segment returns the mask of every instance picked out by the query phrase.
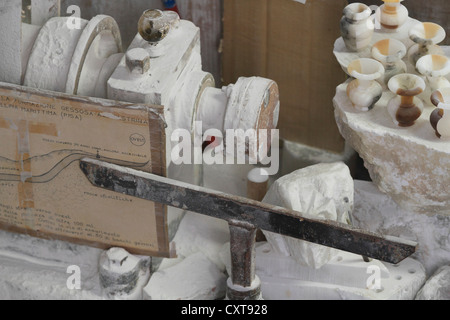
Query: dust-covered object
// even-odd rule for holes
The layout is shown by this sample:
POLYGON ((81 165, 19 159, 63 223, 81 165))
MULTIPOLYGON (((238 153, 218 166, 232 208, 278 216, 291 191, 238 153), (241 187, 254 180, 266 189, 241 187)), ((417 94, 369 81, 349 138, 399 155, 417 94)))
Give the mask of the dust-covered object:
POLYGON ((155 300, 211 300, 224 298, 226 289, 226 277, 202 252, 197 252, 174 266, 154 273, 144 290, 144 299, 155 300))
MULTIPOLYGON (((353 208, 353 181, 348 168, 344 163, 338 162, 327 164, 319 164, 298 170, 277 180, 271 187, 262 202, 264 202, 298 211, 300 215, 308 218, 337 221, 343 223, 349 223, 349 214, 353 208)), ((319 268, 328 262, 338 251, 334 249, 268 232, 264 232, 268 241, 276 251, 293 257, 298 263, 315 268, 319 268)))
POLYGON ((415 300, 450 300, 450 265, 445 265, 447 266, 443 266, 436 271, 433 276, 429 278, 425 284, 418 293, 415 300))
POLYGON ((142 256, 142 257, 135 256, 130 254, 125 250, 121 248, 111 248, 100 255, 99 268, 100 282, 106 297, 113 299, 142 299, 142 288, 148 281, 150 274, 150 266, 151 258, 142 256))

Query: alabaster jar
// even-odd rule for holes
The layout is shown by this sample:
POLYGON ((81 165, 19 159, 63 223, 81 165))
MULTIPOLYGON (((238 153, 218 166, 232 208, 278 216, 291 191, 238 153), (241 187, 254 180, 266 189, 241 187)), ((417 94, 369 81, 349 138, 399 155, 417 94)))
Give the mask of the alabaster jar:
POLYGON ((431 101, 436 107, 433 111, 430 116, 430 121, 431 125, 435 131, 437 137, 443 139, 450 140, 450 87, 435 90, 431 96, 431 101))
POLYGON ((443 50, 437 45, 445 39, 446 33, 444 29, 439 25, 435 23, 429 22, 424 22, 422 23, 418 23, 412 27, 409 31, 409 36, 411 40, 416 43, 408 49, 408 56, 412 64, 416 65, 417 61, 422 57, 429 54, 433 54, 444 55, 443 50))
POLYGON ((409 13, 406 7, 401 4, 402 0, 381 0, 385 3, 379 7, 375 13, 376 19, 384 29, 393 31, 397 31, 402 25, 404 25, 408 18, 409 13))
POLYGON ((407 49, 403 43, 395 39, 384 39, 374 44, 371 51, 372 57, 382 63, 385 69, 384 79, 383 80, 385 84, 395 75, 407 72, 407 67, 405 63, 402 59, 406 55, 407 49))
POLYGON ((437 90, 441 88, 450 87, 450 82, 444 77, 450 73, 450 60, 446 56, 442 55, 427 55, 422 57, 418 60, 416 64, 416 68, 418 72, 426 77, 430 90, 433 91, 437 90))
POLYGON ((446 140, 450 140, 450 104, 441 104, 436 108, 434 109, 430 116, 430 121, 431 125, 435 131, 437 137, 446 140))
POLYGON ((384 75, 384 68, 382 64, 374 59, 366 58, 361 58, 351 62, 347 69, 349 75, 356 78, 350 82, 347 87, 347 95, 355 108, 361 111, 367 111, 371 110, 381 97, 382 93, 382 88, 380 84, 374 80, 378 79, 384 75))
POLYGON ((353 3, 346 6, 343 11, 343 16, 340 22, 341 35, 348 50, 355 52, 363 51, 364 49, 368 48, 371 42, 374 30, 374 25, 371 16, 372 11, 367 5, 360 3, 353 3))
POLYGON ((392 77, 387 84, 390 91, 398 95, 390 100, 387 106, 387 110, 395 124, 401 127, 408 127, 414 125, 417 119, 421 116, 424 107, 422 101, 417 96, 425 90, 426 86, 425 81, 420 77, 413 74, 404 73, 392 77))

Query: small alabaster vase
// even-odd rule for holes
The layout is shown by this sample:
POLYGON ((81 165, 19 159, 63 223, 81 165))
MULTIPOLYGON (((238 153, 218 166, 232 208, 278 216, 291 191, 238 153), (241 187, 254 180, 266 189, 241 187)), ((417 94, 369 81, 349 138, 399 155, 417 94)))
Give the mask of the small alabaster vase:
POLYGON ((371 51, 372 57, 382 63, 385 69, 384 79, 383 80, 385 84, 395 75, 407 72, 407 67, 404 61, 402 60, 405 56, 407 51, 405 45, 401 42, 395 39, 385 39, 379 41, 373 45, 371 51))
POLYGON ((390 91, 398 95, 390 100, 387 106, 387 110, 395 124, 401 127, 408 127, 414 125, 417 119, 421 116, 424 107, 422 101, 417 96, 425 90, 426 86, 425 81, 419 76, 412 74, 404 73, 392 77, 387 84, 390 91))
POLYGON ((340 22, 340 26, 341 34, 347 49, 353 52, 358 52, 368 48, 371 42, 374 31, 374 25, 371 16, 372 11, 367 5, 360 3, 353 3, 346 6, 343 11, 343 16, 340 22))
POLYGON ((382 88, 380 84, 374 80, 378 79, 384 75, 384 68, 382 64, 374 59, 366 58, 361 58, 355 60, 350 63, 347 69, 349 75, 356 78, 350 82, 347 87, 347 95, 355 108, 361 111, 370 111, 382 96, 382 88))
POLYGON ((435 131, 437 137, 442 138, 440 139, 450 140, 450 104, 439 104, 439 106, 435 108, 432 112, 430 116, 430 121, 431 125, 435 131))
POLYGON ((434 54, 443 55, 444 53, 442 49, 437 45, 445 39, 446 33, 444 29, 439 25, 435 23, 430 22, 416 23, 409 31, 409 37, 415 44, 410 47, 408 51, 408 57, 410 61, 413 65, 416 65, 417 61, 422 57, 429 54, 434 54))
POLYGON ((444 77, 450 73, 450 60, 446 56, 442 55, 425 55, 418 60, 416 64, 416 68, 419 73, 426 76, 429 87, 432 92, 441 88, 450 87, 450 82, 444 77))
POLYGON ((430 115, 430 121, 431 125, 435 131, 437 137, 448 140, 450 139, 450 87, 435 90, 431 96, 431 101, 436 107, 430 115))
POLYGON ((375 13, 376 19, 380 24, 382 28, 393 31, 397 31, 402 25, 404 25, 408 18, 409 14, 407 8, 400 3, 404 0, 381 0, 385 3, 379 7, 375 13))

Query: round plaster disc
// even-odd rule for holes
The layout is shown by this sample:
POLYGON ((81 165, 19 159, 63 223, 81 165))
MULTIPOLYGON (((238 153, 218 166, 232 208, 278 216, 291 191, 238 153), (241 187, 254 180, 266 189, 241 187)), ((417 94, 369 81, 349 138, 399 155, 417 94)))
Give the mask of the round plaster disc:
MULTIPOLYGON (((249 78, 240 78, 232 88, 232 92, 230 96, 224 120, 224 130, 231 129, 241 129, 245 132, 250 129, 256 130, 257 140, 255 151, 259 153, 262 150, 268 150, 271 143, 271 129, 275 129, 278 121, 279 105, 279 91, 278 86, 275 81, 260 77, 253 77, 249 78), (266 130, 266 137, 261 137, 261 130, 266 130)), ((245 141, 246 148, 246 152, 253 160, 258 155, 250 149, 254 148, 249 141, 245 141)))
POLYGON ((91 19, 83 31, 79 39, 71 61, 67 79, 65 86, 65 92, 70 94, 90 96, 94 96, 98 77, 104 63, 111 55, 122 52, 122 42, 119 28, 116 22, 112 17, 104 15, 98 15, 91 19))
POLYGON ((65 86, 73 54, 84 28, 87 24, 86 20, 80 19, 80 28, 71 28, 70 21, 70 17, 56 17, 48 20, 39 32, 32 49, 24 78, 24 86, 61 92, 65 92, 65 86))

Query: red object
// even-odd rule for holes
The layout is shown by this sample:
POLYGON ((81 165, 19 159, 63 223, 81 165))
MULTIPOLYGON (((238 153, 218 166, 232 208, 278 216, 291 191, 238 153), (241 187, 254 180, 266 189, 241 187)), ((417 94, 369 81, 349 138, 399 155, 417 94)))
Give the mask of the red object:
POLYGON ((166 10, 174 11, 175 12, 179 15, 180 15, 177 5, 175 0, 163 0, 163 3, 166 10))
POLYGON ((219 145, 219 144, 217 141, 215 144, 216 138, 217 137, 211 136, 213 137, 208 136, 206 140, 203 142, 202 147, 202 151, 204 152, 207 146, 212 145, 210 146, 215 147, 219 145))

